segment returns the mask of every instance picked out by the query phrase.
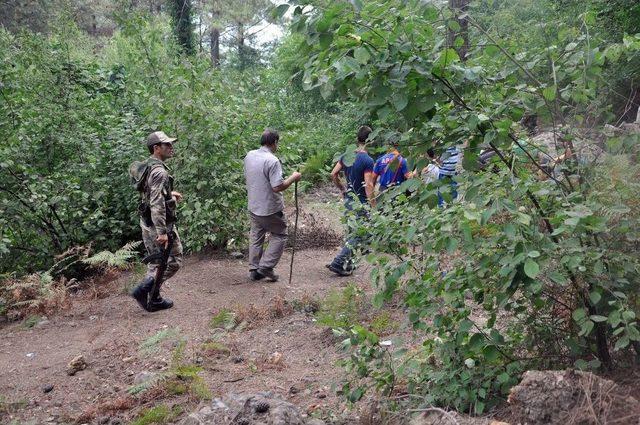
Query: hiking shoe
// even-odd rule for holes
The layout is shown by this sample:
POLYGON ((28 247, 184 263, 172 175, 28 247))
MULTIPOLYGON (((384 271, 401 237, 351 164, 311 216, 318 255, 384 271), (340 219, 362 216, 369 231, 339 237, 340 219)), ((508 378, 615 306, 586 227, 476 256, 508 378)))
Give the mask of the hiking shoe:
POLYGON ((341 267, 334 266, 333 264, 330 264, 326 267, 330 270, 340 276, 348 276, 352 275, 353 271, 353 269, 349 270, 345 270, 341 267))
POLYGON ((262 279, 266 277, 260 273, 256 270, 251 270, 249 276, 250 280, 253 281, 257 281, 262 279))
POLYGON ((152 312, 168 309, 172 307, 173 307, 174 302, 167 298, 158 297, 157 299, 151 300, 149 301, 147 311, 152 312))
POLYGON ((278 280, 279 276, 273 272, 273 269, 258 269, 257 272, 260 276, 261 275, 266 278, 270 281, 274 282, 278 280))
POLYGON ((131 294, 138 303, 142 308, 148 311, 148 296, 153 287, 154 279, 153 277, 147 277, 132 290, 131 294))

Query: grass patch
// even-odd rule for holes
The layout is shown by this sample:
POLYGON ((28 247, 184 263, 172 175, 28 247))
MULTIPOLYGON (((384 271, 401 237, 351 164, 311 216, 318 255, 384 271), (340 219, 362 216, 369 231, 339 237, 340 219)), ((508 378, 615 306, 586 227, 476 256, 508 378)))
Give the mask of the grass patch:
POLYGON ((230 355, 231 351, 228 347, 221 343, 216 341, 210 340, 202 344, 201 348, 205 355, 210 356, 217 355, 221 354, 226 356, 230 355))
POLYGON ((164 386, 165 389, 168 394, 177 396, 181 395, 186 394, 189 390, 188 386, 176 379, 165 381, 164 386))
POLYGON ((233 312, 227 309, 221 309, 210 319, 209 326, 214 329, 220 329, 231 330, 235 328, 237 324, 236 313, 233 312))
POLYGON ((171 408, 163 404, 152 408, 143 410, 137 418, 129 424, 132 425, 164 424, 172 422, 175 419, 182 413, 182 408, 179 406, 175 406, 171 408))
POLYGON ((34 327, 40 322, 41 318, 40 316, 36 315, 31 315, 23 321, 22 326, 27 329, 30 329, 34 327))
POLYGON ((369 326, 371 331, 372 332, 378 335, 386 335, 390 333, 394 332, 399 328, 399 324, 392 319, 390 313, 386 311, 383 311, 375 316, 371 321, 369 326))
MULTIPOLYGON (((183 340, 175 350, 172 357, 172 366, 170 372, 177 382, 182 383, 189 394, 199 400, 212 400, 212 394, 206 385, 205 381, 199 374, 204 368, 194 364, 184 362, 184 352, 186 344, 183 340)), ((174 386, 174 390, 180 391, 183 389, 178 386, 174 386)))
POLYGON ((359 323, 364 310, 365 301, 364 292, 357 286, 353 283, 349 283, 342 291, 333 289, 321 303, 320 308, 317 314, 318 324, 329 327, 333 329, 338 328, 348 328, 355 324, 359 323))
POLYGON ((198 376, 198 379, 191 384, 189 389, 191 394, 195 397, 200 400, 211 400, 213 396, 211 392, 202 378, 198 376))
POLYGON ((294 311, 304 313, 316 313, 320 308, 320 301, 314 298, 307 295, 305 295, 300 299, 295 299, 291 301, 291 306, 294 311))

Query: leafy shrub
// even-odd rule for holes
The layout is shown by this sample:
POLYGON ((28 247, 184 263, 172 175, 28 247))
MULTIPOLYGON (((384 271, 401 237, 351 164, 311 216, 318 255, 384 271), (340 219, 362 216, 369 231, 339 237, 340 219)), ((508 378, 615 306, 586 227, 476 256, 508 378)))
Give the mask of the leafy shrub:
POLYGON ((97 46, 71 23, 63 22, 48 36, 26 32, 16 35, 0 29, 0 73, 1 77, 0 130, 3 135, 0 158, 0 273, 46 271, 54 262, 54 256, 76 246, 92 244, 95 250, 113 252, 128 242, 139 239, 138 219, 135 214, 137 195, 128 183, 128 165, 149 155, 142 142, 149 132, 160 129, 179 138, 175 158, 169 162, 178 190, 186 196, 180 207, 178 228, 187 252, 197 251, 208 245, 223 246, 231 239, 242 241, 246 232, 246 200, 241 161, 248 150, 259 147, 259 137, 264 128, 273 127, 281 131, 280 155, 287 175, 310 159, 309 175, 314 181, 324 172, 322 163, 354 133, 353 113, 327 114, 325 102, 316 102, 315 109, 309 110, 305 96, 292 88, 281 90, 285 68, 263 67, 242 72, 234 69, 213 70, 205 57, 179 57, 167 19, 133 13, 119 21, 119 30, 102 46, 97 46))
MULTIPOLYGON (((389 191, 362 231, 371 235, 368 260, 375 265, 371 276, 379 291, 373 302, 378 307, 397 293, 403 294, 409 320, 415 329, 423 333, 424 343, 406 356, 381 345, 377 335, 356 324, 343 332, 353 353, 345 365, 352 379, 343 389, 350 401, 358 400, 369 387, 389 395, 400 382, 432 403, 480 413, 499 402, 524 369, 573 366, 581 368, 613 367, 612 352, 627 350, 640 341, 635 300, 640 280, 640 263, 636 254, 638 237, 637 186, 616 187, 616 168, 587 153, 602 136, 581 125, 609 118, 610 107, 600 102, 606 82, 601 78, 606 61, 622 51, 636 56, 640 45, 633 36, 620 45, 601 44, 587 35, 593 16, 581 15, 578 27, 556 19, 544 25, 544 37, 518 44, 482 28, 473 15, 466 15, 475 46, 462 59, 457 50, 464 42, 455 12, 431 3, 373 0, 364 2, 314 2, 316 9, 294 5, 292 28, 305 38, 299 55, 305 59, 303 85, 308 90, 319 90, 323 97, 341 96, 350 100, 372 119, 377 139, 396 142, 417 170, 425 166, 424 151, 464 145, 463 173, 455 177, 460 198, 454 201, 445 181, 426 184, 415 178, 389 191), (553 127, 551 147, 531 141, 518 123, 525 113, 536 114, 553 127), (485 168, 477 160, 481 151, 495 154, 485 168), (439 193, 446 200, 446 207, 437 207, 439 193), (459 32, 451 44, 450 32, 459 32), (561 152, 572 154, 558 160, 561 152)), ((606 149, 625 148, 631 160, 638 139, 635 135, 627 144, 610 139, 606 149)), ((343 317, 333 314, 328 317, 339 323, 343 317)), ((633 179, 633 170, 625 178, 633 179)))

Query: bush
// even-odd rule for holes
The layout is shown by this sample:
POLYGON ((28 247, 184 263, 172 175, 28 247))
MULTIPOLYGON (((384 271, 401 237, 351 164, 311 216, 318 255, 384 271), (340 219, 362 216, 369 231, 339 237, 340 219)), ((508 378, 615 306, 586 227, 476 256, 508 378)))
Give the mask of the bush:
POLYGON ((206 57, 184 57, 177 54, 167 18, 132 14, 120 22, 120 30, 100 48, 68 22, 61 22, 49 37, 26 32, 14 35, 0 29, 0 73, 1 77, 0 130, 4 137, 0 152, 0 271, 22 274, 50 268, 55 256, 72 247, 91 244, 95 251, 112 251, 140 237, 136 209, 137 195, 128 183, 128 165, 149 155, 142 142, 148 133, 159 129, 179 138, 176 157, 169 162, 177 190, 185 194, 185 202, 179 206, 179 228, 187 252, 195 252, 206 246, 224 246, 229 239, 243 240, 247 225, 245 218, 246 200, 241 161, 248 150, 259 147, 259 137, 264 127, 276 127, 281 133, 280 155, 287 175, 310 159, 309 174, 312 182, 325 172, 329 158, 355 132, 351 114, 327 114, 321 103, 308 115, 304 97, 294 89, 280 90, 283 69, 268 67, 241 72, 234 69, 212 69, 206 57))

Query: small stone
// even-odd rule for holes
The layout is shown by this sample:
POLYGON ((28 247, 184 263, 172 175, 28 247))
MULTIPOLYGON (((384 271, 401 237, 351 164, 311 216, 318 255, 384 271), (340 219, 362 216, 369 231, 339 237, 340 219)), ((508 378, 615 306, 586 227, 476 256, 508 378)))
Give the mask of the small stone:
POLYGON ((26 356, 27 358, 31 359, 35 357, 35 353, 31 352, 32 353, 27 353, 26 356))
POLYGON ((244 358, 241 356, 233 356, 231 360, 232 360, 233 363, 238 364, 244 361, 244 358))
POLYGON ((231 257, 235 259, 240 259, 244 258, 244 254, 238 251, 231 252, 231 257))
POLYGON ((113 418, 111 421, 110 425, 122 425, 123 423, 121 419, 117 418, 113 418))
POLYGON ((282 353, 278 352, 273 352, 269 357, 268 362, 275 365, 280 364, 282 361, 283 356, 282 353))
POLYGON ((299 389, 297 387, 293 386, 292 385, 289 389, 289 393, 291 394, 295 394, 299 393, 299 389))
POLYGON ((104 425, 109 424, 110 420, 111 419, 107 416, 106 416, 99 418, 98 422, 100 425, 104 425))
POLYGON ((75 375, 78 371, 86 369, 87 365, 86 361, 82 355, 78 355, 70 361, 67 367, 67 374, 71 376, 75 375))
POLYGON ((42 391, 45 393, 48 393, 52 391, 54 387, 52 384, 47 384, 42 387, 42 391))
POLYGON ((91 315, 89 318, 89 320, 94 321, 98 319, 98 316, 96 315, 91 315))
POLYGON ((122 362, 127 363, 133 361, 135 358, 132 356, 128 357, 126 357, 122 358, 122 362))

